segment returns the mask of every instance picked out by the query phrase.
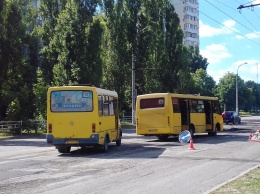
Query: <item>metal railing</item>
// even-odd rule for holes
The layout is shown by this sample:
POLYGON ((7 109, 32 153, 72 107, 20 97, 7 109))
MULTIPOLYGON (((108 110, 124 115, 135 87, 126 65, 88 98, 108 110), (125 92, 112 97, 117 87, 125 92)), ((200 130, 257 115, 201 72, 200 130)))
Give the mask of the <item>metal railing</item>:
POLYGON ((13 133, 17 134, 21 134, 22 132, 23 131, 27 131, 29 134, 33 129, 37 134, 38 130, 46 130, 46 120, 28 120, 26 121, 0 121, 0 132, 13 133))
POLYGON ((8 132, 13 133, 20 134, 22 130, 22 121, 0 121, 0 131, 3 132, 8 132))
POLYGON ((120 121, 123 122, 132 122, 132 116, 122 116, 122 118, 120 118, 120 121))

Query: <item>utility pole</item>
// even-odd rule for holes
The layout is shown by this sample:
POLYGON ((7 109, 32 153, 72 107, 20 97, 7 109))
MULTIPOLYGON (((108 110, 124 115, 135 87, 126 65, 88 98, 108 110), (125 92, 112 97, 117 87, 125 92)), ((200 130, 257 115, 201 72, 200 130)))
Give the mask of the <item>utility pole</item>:
POLYGON ((136 59, 134 51, 134 49, 132 49, 132 123, 135 124, 135 110, 136 102, 135 104, 136 99, 136 95, 135 82, 135 63, 136 59))

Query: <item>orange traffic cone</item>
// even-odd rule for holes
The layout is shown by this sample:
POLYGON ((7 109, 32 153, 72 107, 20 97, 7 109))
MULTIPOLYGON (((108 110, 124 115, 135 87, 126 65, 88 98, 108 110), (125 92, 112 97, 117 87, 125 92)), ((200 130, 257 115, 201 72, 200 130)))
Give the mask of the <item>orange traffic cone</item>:
POLYGON ((250 133, 248 141, 249 139, 249 142, 252 138, 252 133, 250 133))
POLYGON ((190 141, 189 150, 195 150, 194 146, 193 145, 193 140, 191 136, 190 141))

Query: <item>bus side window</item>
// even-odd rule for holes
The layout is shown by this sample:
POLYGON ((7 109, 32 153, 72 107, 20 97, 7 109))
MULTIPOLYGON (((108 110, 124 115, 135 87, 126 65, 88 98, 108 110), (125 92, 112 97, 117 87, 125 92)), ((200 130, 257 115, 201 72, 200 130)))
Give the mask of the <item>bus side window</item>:
POLYGON ((218 114, 222 114, 220 106, 219 101, 214 101, 213 104, 213 112, 218 114))
POLYGON ((197 112, 197 107, 198 101, 196 100, 190 100, 190 112, 193 113, 197 112))
POLYGON ((109 116, 109 97, 107 96, 103 96, 103 115, 105 116, 109 116))
POLYGON ((103 116, 103 103, 102 96, 99 95, 98 98, 98 106, 99 116, 103 116))
POLYGON ((179 99, 175 98, 172 98, 173 110, 174 113, 180 113, 181 112, 180 109, 179 99))
POLYGON ((109 115, 113 116, 115 114, 114 111, 115 113, 114 108, 115 110, 114 103, 114 98, 115 97, 109 96, 109 115))

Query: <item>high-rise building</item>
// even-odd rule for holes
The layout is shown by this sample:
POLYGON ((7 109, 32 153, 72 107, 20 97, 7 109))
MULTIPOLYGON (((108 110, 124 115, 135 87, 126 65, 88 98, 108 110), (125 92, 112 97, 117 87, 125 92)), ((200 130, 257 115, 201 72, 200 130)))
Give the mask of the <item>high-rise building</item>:
POLYGON ((180 25, 184 33, 184 37, 183 44, 186 46, 194 46, 198 45, 199 47, 199 5, 198 0, 170 0, 170 1, 174 7, 177 14, 178 14, 180 21, 180 25))

